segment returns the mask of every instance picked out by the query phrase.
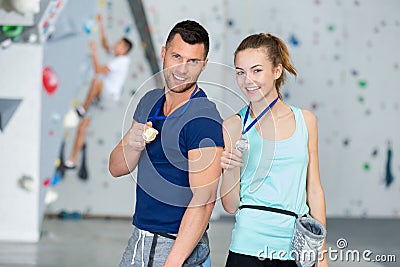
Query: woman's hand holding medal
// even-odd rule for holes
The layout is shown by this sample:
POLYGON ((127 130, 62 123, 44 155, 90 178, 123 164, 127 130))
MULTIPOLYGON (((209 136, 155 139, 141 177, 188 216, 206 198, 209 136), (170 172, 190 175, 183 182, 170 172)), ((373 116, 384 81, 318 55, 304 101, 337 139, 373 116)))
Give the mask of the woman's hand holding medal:
POLYGON ((226 147, 221 157, 221 166, 222 168, 227 170, 229 169, 233 169, 237 167, 243 167, 242 156, 242 152, 240 151, 236 148, 232 148, 226 147))

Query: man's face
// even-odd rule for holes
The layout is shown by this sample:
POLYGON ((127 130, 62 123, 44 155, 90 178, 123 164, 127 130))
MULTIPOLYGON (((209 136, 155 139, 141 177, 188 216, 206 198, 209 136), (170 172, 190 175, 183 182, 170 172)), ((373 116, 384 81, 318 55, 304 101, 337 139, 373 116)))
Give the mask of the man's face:
POLYGON ((113 48, 114 52, 115 55, 118 56, 125 55, 127 52, 127 46, 124 41, 124 40, 121 39, 121 40, 116 43, 113 48))
POLYGON ((208 60, 204 55, 205 53, 204 44, 196 44, 192 45, 185 42, 178 33, 176 34, 172 40, 164 47, 162 49, 161 57, 163 61, 163 68, 164 76, 167 88, 173 92, 180 93, 187 91, 196 83, 200 74, 204 69, 208 60))

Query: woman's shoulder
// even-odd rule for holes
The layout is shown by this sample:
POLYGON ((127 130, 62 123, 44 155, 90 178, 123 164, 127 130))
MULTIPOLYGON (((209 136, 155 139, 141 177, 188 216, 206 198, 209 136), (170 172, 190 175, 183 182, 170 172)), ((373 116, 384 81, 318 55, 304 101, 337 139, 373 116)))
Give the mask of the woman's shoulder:
POLYGON ((309 132, 317 129, 317 118, 314 113, 306 109, 300 109, 304 118, 304 120, 306 124, 307 128, 309 132))
POLYGON ((317 120, 317 118, 315 114, 309 110, 305 109, 300 109, 307 124, 307 122, 316 122, 317 120))
POLYGON ((317 119, 313 112, 312 112, 309 110, 305 109, 285 103, 291 109, 295 112, 296 111, 301 112, 302 115, 304 119, 307 124, 309 123, 313 123, 317 121, 317 119))

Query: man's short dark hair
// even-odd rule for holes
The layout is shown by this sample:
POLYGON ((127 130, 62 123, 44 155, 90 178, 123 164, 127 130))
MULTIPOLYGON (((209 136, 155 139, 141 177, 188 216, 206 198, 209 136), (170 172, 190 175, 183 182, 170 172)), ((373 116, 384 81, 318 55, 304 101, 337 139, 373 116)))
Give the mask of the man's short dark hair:
POLYGON ((133 42, 128 39, 126 37, 122 38, 122 39, 127 48, 126 54, 128 54, 133 47, 133 42))
POLYGON ((187 43, 192 45, 197 44, 203 44, 205 52, 204 55, 205 59, 207 57, 209 50, 209 37, 208 33, 203 26, 196 22, 191 20, 187 20, 178 23, 173 27, 168 36, 166 42, 166 46, 174 38, 176 34, 179 34, 183 40, 187 43))

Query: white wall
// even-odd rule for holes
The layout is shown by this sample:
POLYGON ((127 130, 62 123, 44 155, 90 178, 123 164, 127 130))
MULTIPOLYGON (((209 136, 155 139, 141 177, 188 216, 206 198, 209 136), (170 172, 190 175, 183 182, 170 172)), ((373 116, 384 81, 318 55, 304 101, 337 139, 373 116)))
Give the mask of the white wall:
POLYGON ((42 46, 35 45, 12 45, 8 50, 0 50, 0 98, 22 99, 21 103, 3 132, 0 132, 0 178, 1 182, 0 191, 0 240, 26 241, 33 242, 39 240, 39 230, 41 219, 38 213, 39 206, 40 172, 39 162, 40 156, 41 89, 41 77, 43 54, 42 46), (19 187, 18 181, 24 175, 33 178, 35 188, 32 192, 19 187))

